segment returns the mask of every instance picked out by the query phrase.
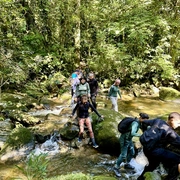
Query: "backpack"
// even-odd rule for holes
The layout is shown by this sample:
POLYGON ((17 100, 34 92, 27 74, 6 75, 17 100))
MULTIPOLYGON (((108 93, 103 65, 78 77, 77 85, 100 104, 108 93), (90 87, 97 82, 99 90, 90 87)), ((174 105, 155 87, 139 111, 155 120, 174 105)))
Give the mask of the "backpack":
POLYGON ((131 131, 130 125, 133 121, 137 121, 136 118, 128 117, 123 118, 119 123, 118 126, 118 131, 121 133, 126 133, 131 131))
POLYGON ((160 142, 159 144, 163 131, 161 129, 155 126, 148 128, 140 137, 140 141, 143 146, 143 148, 144 148, 150 151, 154 148, 160 146, 160 142))

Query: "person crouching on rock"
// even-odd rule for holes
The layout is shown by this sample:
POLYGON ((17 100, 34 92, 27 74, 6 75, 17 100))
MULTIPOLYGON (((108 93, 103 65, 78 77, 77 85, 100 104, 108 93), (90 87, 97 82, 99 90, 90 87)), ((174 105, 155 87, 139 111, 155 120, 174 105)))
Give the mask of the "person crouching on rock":
POLYGON ((80 131, 79 130, 78 142, 81 142, 83 137, 84 129, 84 125, 85 123, 87 127, 89 132, 92 144, 94 148, 98 148, 99 146, 96 144, 93 131, 91 121, 89 117, 89 113, 88 111, 90 107, 101 119, 102 117, 97 111, 94 107, 88 100, 88 99, 87 95, 83 95, 82 97, 81 95, 81 100, 79 101, 78 102, 72 112, 72 117, 74 117, 74 115, 77 109, 78 109, 78 120, 80 131))

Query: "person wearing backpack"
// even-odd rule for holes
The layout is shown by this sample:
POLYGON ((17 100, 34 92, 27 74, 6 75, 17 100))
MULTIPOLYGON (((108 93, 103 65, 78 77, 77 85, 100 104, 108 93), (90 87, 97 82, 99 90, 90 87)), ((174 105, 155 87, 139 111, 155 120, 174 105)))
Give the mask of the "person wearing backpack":
POLYGON ((163 120, 157 118, 152 120, 146 120, 143 122, 149 126, 150 126, 140 137, 140 141, 143 146, 143 151, 149 162, 147 166, 145 166, 144 170, 140 176, 139 175, 138 180, 143 180, 145 179, 144 174, 147 172, 151 172, 156 169, 159 165, 161 162, 168 171, 168 174, 166 178, 166 180, 177 180, 178 177, 180 173, 180 154, 173 152, 167 148, 170 145, 174 146, 172 147, 180 148, 180 136, 173 130, 180 126, 180 114, 177 112, 173 112, 169 114, 167 122, 163 120))
POLYGON ((80 79, 80 83, 76 86, 75 95, 74 101, 75 99, 76 103, 79 99, 80 101, 81 96, 84 95, 86 95, 89 99, 90 97, 90 89, 89 84, 86 82, 86 78, 85 77, 81 77, 80 79))
POLYGON ((78 101, 78 102, 73 110, 71 118, 72 117, 74 117, 74 115, 77 109, 79 109, 78 118, 79 127, 80 129, 78 138, 78 142, 81 142, 83 137, 84 129, 84 125, 85 123, 87 127, 90 135, 90 139, 94 148, 98 148, 99 146, 96 144, 93 131, 91 121, 89 117, 89 111, 88 113, 89 108, 92 108, 95 113, 101 118, 103 118, 103 116, 101 116, 93 106, 88 100, 88 99, 87 95, 83 95, 83 97, 82 95, 80 101, 78 101))
POLYGON ((149 117, 148 114, 144 113, 140 113, 139 116, 140 116, 138 120, 138 118, 126 117, 118 124, 118 130, 121 134, 119 141, 120 143, 120 150, 121 152, 119 156, 113 169, 117 177, 121 177, 121 174, 119 170, 120 166, 121 163, 126 161, 124 168, 134 170, 134 166, 133 168, 129 163, 134 156, 135 154, 134 145, 132 141, 132 139, 135 135, 135 137, 140 137, 140 135, 141 134, 137 133, 143 121, 150 118, 149 117))
POLYGON ((122 99, 121 94, 119 88, 120 83, 121 83, 120 79, 116 79, 114 83, 110 88, 109 90, 108 97, 110 98, 112 105, 112 109, 116 111, 117 113, 118 111, 118 104, 117 102, 118 98, 118 94, 121 100, 122 99))

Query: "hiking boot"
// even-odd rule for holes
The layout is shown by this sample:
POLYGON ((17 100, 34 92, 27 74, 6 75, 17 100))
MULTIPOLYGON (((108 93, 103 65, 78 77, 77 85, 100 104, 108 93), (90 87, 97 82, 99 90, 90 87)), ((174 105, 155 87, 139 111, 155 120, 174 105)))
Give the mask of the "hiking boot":
POLYGON ((80 138, 78 138, 78 143, 81 143, 82 141, 82 139, 80 138))
POLYGON ((124 168, 127 169, 134 170, 134 167, 132 166, 128 163, 124 165, 124 168))
POLYGON ((94 149, 95 148, 96 148, 100 147, 96 144, 93 144, 94 149))
POLYGON ((118 168, 114 167, 113 170, 117 177, 121 177, 121 176, 120 172, 118 168))
POLYGON ((99 147, 96 143, 94 138, 91 138, 91 142, 92 142, 94 148, 98 148, 99 147))

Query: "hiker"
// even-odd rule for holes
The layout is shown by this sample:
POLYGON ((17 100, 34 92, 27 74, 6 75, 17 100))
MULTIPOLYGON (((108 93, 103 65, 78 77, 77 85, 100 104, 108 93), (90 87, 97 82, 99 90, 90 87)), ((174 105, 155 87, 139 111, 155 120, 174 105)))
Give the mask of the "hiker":
POLYGON ((126 163, 124 166, 124 168, 134 170, 134 166, 133 168, 129 163, 134 156, 135 154, 134 143, 133 145, 132 139, 135 135, 135 137, 139 137, 140 135, 141 134, 137 133, 139 129, 141 124, 144 120, 149 119, 149 118, 148 114, 144 113, 140 113, 139 115, 139 119, 137 118, 127 117, 122 120, 118 125, 118 129, 121 134, 119 141, 120 143, 120 150, 121 154, 119 156, 115 165, 113 169, 117 177, 121 177, 121 175, 119 170, 120 166, 121 163, 126 161, 126 163))
POLYGON ((79 77, 78 77, 80 72, 81 71, 77 70, 73 73, 72 74, 70 78, 71 84, 71 106, 75 105, 74 104, 74 100, 76 88, 77 86, 80 82, 79 77))
POLYGON ((91 121, 89 117, 89 111, 88 113, 89 108, 92 108, 95 113, 101 118, 103 118, 97 111, 93 106, 88 100, 88 99, 87 95, 83 95, 76 105, 74 109, 73 108, 72 116, 74 119, 74 115, 77 109, 79 109, 78 114, 78 120, 80 131, 79 130, 78 142, 82 142, 83 135, 84 131, 84 125, 85 123, 87 127, 90 135, 90 139, 94 148, 98 148, 99 146, 96 144, 93 131, 91 121))
POLYGON ((80 97, 83 95, 87 95, 88 98, 90 98, 90 89, 89 85, 86 81, 86 78, 85 77, 81 77, 80 79, 80 83, 76 86, 75 95, 74 101, 75 100, 77 103, 79 99, 80 101, 80 97))
POLYGON ((180 172, 180 155, 173 152, 166 148, 169 144, 177 148, 180 148, 180 136, 173 130, 176 129, 179 125, 180 127, 180 114, 177 112, 173 112, 169 114, 167 122, 163 120, 157 118, 157 119, 150 120, 146 120, 143 122, 147 124, 151 127, 144 132, 140 138, 140 141, 143 146, 143 151, 149 162, 147 166, 145 166, 144 170, 140 176, 139 175, 138 180, 144 180, 144 174, 147 172, 151 172, 156 169, 159 165, 161 162, 166 169, 167 167, 168 173, 168 177, 167 175, 166 180, 177 180, 177 178, 180 172))
POLYGON ((88 83, 90 87, 90 99, 92 103, 92 104, 96 110, 97 105, 96 102, 96 98, 98 91, 98 83, 94 76, 94 73, 89 73, 89 76, 88 83))
POLYGON ((120 99, 122 99, 121 94, 119 88, 120 83, 121 83, 120 79, 116 79, 113 85, 111 86, 109 91, 108 96, 110 99, 112 103, 112 109, 118 112, 118 106, 117 102, 118 98, 117 95, 119 95, 120 99))

